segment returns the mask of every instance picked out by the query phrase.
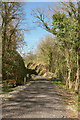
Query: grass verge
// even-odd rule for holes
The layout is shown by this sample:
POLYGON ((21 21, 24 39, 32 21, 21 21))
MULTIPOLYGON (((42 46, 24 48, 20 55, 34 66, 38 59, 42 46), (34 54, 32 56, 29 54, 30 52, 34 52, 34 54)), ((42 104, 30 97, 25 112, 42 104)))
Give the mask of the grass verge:
POLYGON ((3 83, 2 88, 2 93, 7 93, 13 91, 13 88, 12 88, 7 85, 4 85, 3 83))
POLYGON ((67 89, 65 88, 65 84, 58 80, 55 80, 51 82, 54 83, 56 85, 56 89, 57 93, 61 98, 65 106, 68 117, 69 118, 78 118, 78 107, 80 103, 79 104, 78 96, 73 90, 67 89))

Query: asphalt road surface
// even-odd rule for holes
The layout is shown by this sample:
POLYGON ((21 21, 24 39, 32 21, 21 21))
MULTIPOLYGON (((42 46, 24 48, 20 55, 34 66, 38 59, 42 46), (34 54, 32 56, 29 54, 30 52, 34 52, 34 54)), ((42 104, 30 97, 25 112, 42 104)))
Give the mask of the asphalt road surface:
POLYGON ((30 85, 26 87, 23 91, 21 91, 13 98, 11 98, 3 104, 2 109, 2 114, 3 118, 65 118, 67 117, 66 113, 65 108, 61 100, 60 95, 59 97, 56 91, 55 86, 55 85, 48 80, 40 77, 37 77, 35 81, 32 81, 30 85))

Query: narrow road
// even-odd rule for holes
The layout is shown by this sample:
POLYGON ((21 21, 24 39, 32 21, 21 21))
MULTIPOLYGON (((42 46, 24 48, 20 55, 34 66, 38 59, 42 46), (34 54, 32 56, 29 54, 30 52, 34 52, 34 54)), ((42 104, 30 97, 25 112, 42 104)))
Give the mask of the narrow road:
POLYGON ((3 118, 64 118, 62 117, 66 118, 66 112, 63 104, 60 98, 60 96, 58 96, 56 91, 55 88, 54 84, 50 83, 52 82, 43 78, 38 78, 29 85, 31 86, 28 86, 22 91, 15 96, 15 98, 11 98, 7 101, 5 102, 7 103, 3 104, 2 110, 3 114, 3 118))

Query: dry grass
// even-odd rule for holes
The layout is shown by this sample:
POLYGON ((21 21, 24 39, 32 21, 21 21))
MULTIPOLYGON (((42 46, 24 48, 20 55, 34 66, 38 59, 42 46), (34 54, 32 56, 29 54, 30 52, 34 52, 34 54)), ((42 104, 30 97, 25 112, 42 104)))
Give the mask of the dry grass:
POLYGON ((78 95, 74 92, 71 90, 67 89, 66 90, 64 86, 61 86, 56 84, 56 89, 59 96, 61 96, 61 98, 65 106, 68 117, 69 118, 78 118, 78 95))

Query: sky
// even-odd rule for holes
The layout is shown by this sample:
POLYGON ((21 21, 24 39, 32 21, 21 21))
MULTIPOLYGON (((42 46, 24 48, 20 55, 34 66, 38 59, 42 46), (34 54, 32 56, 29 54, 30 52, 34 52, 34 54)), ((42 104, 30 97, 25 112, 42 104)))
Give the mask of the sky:
MULTIPOLYGON (((42 28, 37 26, 37 24, 33 23, 33 19, 34 20, 32 16, 31 15, 32 8, 33 9, 37 7, 44 7, 48 5, 52 5, 52 3, 50 2, 39 2, 41 3, 37 2, 28 2, 26 3, 25 4, 25 9, 24 7, 25 11, 25 16, 28 27, 32 27, 35 26, 35 28, 33 28, 33 29, 26 32, 24 32, 24 40, 26 41, 27 45, 28 46, 24 48, 25 53, 28 53, 30 51, 35 51, 39 42, 41 37, 43 37, 47 34, 49 34, 49 32, 48 32, 42 28)), ((53 5, 55 6, 55 2, 53 5)))

